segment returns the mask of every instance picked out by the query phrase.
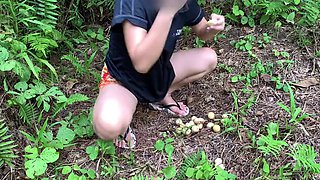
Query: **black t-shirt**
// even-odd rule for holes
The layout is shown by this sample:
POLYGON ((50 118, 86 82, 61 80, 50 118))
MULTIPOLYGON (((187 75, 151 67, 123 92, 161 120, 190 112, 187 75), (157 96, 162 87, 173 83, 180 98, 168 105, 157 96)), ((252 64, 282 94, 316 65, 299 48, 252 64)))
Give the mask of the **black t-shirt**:
POLYGON ((170 62, 170 59, 174 51, 177 41, 181 35, 183 26, 192 26, 198 24, 204 16, 204 12, 197 3, 197 0, 188 0, 186 7, 184 11, 179 11, 174 17, 171 28, 166 41, 164 49, 159 59, 152 67, 148 73, 144 74, 137 72, 134 67, 129 56, 125 43, 123 31, 122 27, 122 23, 126 20, 135 25, 149 31, 157 15, 158 11, 153 0, 115 0, 114 16, 112 22, 111 28, 110 45, 105 62, 111 75, 136 96, 140 102, 158 102, 164 98, 175 77, 174 70, 170 62))

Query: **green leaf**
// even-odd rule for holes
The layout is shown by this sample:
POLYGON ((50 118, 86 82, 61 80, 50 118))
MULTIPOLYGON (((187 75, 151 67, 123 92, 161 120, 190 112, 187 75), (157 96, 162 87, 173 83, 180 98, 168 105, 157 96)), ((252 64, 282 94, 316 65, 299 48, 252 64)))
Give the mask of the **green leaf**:
POLYGON ((46 147, 42 152, 40 155, 40 158, 46 162, 47 163, 52 163, 58 160, 59 156, 59 152, 55 151, 57 150, 51 147, 46 147))
POLYGON ((163 151, 165 146, 165 143, 161 140, 157 140, 154 146, 157 151, 163 151))
POLYGON ((95 171, 91 169, 90 168, 87 172, 87 173, 89 177, 89 178, 94 179, 95 177, 95 171))
POLYGON ((291 12, 286 18, 287 22, 289 22, 293 24, 294 24, 295 12, 291 12))
POLYGON ((80 177, 72 172, 71 172, 68 177, 68 180, 79 180, 80 177))
POLYGON ((9 53, 7 49, 3 47, 0 46, 0 64, 7 60, 9 57, 9 53))
POLYGON ((57 135, 57 139, 64 144, 67 144, 72 143, 70 142, 74 139, 75 135, 74 131, 73 131, 70 129, 64 126, 63 126, 59 128, 57 135))
POLYGON ((39 176, 45 173, 45 172, 47 168, 47 163, 41 159, 40 158, 36 158, 36 159, 29 160, 25 162, 26 174, 29 178, 33 179, 36 177, 34 176, 39 176))
POLYGON ((267 160, 263 159, 263 169, 264 173, 268 175, 270 173, 270 169, 269 164, 265 161, 267 160))
POLYGON ((170 166, 162 170, 163 173, 166 179, 171 179, 175 177, 177 172, 176 173, 176 168, 174 166, 170 166))
POLYGON ((25 147, 25 152, 28 153, 30 153, 23 156, 30 159, 34 159, 37 158, 39 154, 38 153, 38 149, 36 147, 32 147, 29 145, 25 147))
POLYGON ((246 50, 248 51, 252 50, 253 46, 251 43, 247 42, 245 45, 246 50))
POLYGON ((269 20, 270 16, 265 14, 264 16, 263 14, 260 20, 260 25, 264 24, 269 20))
POLYGON ((237 75, 238 76, 233 76, 231 79, 232 84, 233 83, 235 83, 239 82, 239 76, 237 75))
POLYGON ((186 171, 186 175, 188 178, 192 178, 194 176, 195 170, 196 169, 192 168, 189 167, 186 171))
POLYGON ((38 72, 35 67, 33 63, 29 57, 27 53, 22 53, 20 56, 24 59, 29 67, 29 68, 37 79, 39 79, 39 75, 38 72))
POLYGON ((73 169, 69 166, 64 166, 62 170, 62 174, 64 175, 69 174, 72 170, 73 169))
POLYGON ((290 114, 291 114, 291 112, 289 108, 282 103, 280 102, 276 103, 283 109, 290 114))
POLYGON ((14 87, 15 89, 21 92, 23 92, 27 90, 28 88, 28 84, 25 82, 19 82, 15 84, 14 87))
POLYGON ((203 177, 203 172, 200 170, 198 170, 196 174, 196 179, 202 179, 203 177))
POLYGON ((248 18, 246 16, 242 16, 241 19, 241 24, 244 25, 248 23, 248 18))
POLYGON ((95 160, 97 157, 99 152, 99 148, 96 146, 88 146, 86 149, 86 153, 88 154, 90 159, 93 160, 95 160))
POLYGON ((294 0, 294 4, 297 5, 299 5, 301 1, 302 0, 294 0))

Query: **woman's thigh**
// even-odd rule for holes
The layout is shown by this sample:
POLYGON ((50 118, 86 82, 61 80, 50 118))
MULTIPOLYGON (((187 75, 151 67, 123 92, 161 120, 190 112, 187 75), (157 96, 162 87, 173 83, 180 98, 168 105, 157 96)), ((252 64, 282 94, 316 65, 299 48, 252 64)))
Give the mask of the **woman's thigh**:
POLYGON ((171 61, 172 64, 176 75, 176 77, 173 83, 178 83, 190 77, 194 76, 195 77, 199 77, 196 75, 198 75, 202 76, 216 68, 217 64, 217 56, 214 50, 209 48, 199 48, 197 49, 192 49, 183 51, 179 51, 173 54, 171 61))
POLYGON ((103 139, 108 140, 116 139, 119 135, 124 133, 130 124, 138 102, 135 96, 128 90, 122 86, 118 84, 114 83, 100 88, 99 95, 97 99, 94 107, 93 120, 94 128, 98 136, 103 139))

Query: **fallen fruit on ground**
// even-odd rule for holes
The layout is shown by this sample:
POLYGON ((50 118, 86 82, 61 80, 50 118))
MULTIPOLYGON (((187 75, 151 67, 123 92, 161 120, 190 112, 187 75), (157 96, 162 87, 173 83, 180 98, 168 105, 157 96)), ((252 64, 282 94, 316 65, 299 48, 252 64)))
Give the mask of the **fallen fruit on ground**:
POLYGON ((192 116, 191 119, 192 121, 196 119, 197 117, 196 116, 192 116))
POLYGON ((227 114, 223 114, 222 117, 224 119, 228 118, 228 115, 227 114))
POLYGON ((192 121, 196 124, 200 124, 205 122, 206 121, 202 118, 197 118, 192 121))
POLYGON ((208 118, 212 120, 215 119, 215 114, 213 112, 209 112, 208 114, 208 118))
POLYGON ((199 129, 202 129, 203 128, 203 124, 198 124, 197 127, 198 125, 199 129))
POLYGON ((215 124, 211 122, 210 121, 207 125, 208 128, 212 128, 214 125, 215 124))
POLYGON ((187 129, 185 133, 185 135, 190 135, 192 131, 191 129, 187 129))
POLYGON ((196 126, 192 126, 192 132, 195 133, 199 132, 200 130, 200 128, 199 127, 195 125, 196 126))
POLYGON ((182 119, 178 118, 177 120, 176 118, 176 125, 180 125, 179 126, 183 124, 183 123, 182 119))
POLYGON ((215 133, 220 133, 221 129, 219 125, 214 125, 212 128, 215 133))

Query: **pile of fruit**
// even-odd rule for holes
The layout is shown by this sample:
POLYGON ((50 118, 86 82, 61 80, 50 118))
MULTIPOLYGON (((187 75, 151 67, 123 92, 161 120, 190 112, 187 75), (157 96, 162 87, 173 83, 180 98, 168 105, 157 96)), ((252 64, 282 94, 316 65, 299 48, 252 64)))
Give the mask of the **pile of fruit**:
POLYGON ((176 119, 176 125, 178 126, 176 129, 176 133, 179 134, 189 135, 193 133, 198 133, 202 129, 205 127, 209 128, 210 129, 214 132, 216 133, 220 133, 221 131, 221 127, 213 122, 215 119, 215 115, 212 111, 207 114, 208 120, 206 120, 203 118, 192 116, 190 121, 186 123, 185 124, 181 118, 176 119))

